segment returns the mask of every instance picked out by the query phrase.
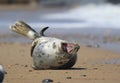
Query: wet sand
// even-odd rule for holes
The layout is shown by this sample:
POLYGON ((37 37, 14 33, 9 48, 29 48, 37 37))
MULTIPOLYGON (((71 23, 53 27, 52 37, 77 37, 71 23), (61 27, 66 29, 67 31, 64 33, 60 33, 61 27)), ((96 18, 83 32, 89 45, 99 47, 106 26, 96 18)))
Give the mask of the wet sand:
POLYGON ((117 61, 112 62, 108 62, 112 60, 120 59, 120 54, 114 52, 103 50, 99 48, 87 47, 81 45, 80 44, 81 48, 78 53, 78 59, 76 63, 73 68, 66 70, 34 70, 31 68, 32 60, 32 59, 30 55, 30 49, 31 45, 30 44, 18 43, 0 43, 0 65, 1 63, 4 67, 6 72, 5 76, 4 83, 42 83, 42 80, 47 79, 51 79, 55 82, 53 83, 119 83, 120 81, 119 76, 120 78, 120 63, 117 63, 117 61))

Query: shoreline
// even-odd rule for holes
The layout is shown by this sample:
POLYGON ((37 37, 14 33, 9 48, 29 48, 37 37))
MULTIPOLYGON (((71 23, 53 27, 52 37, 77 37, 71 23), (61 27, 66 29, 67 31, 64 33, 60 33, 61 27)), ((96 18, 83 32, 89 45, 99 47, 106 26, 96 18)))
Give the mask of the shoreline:
MULTIPOLYGON (((70 32, 62 33, 64 31, 59 32, 61 31, 57 31, 56 32, 57 29, 53 31, 56 31, 54 34, 54 32, 52 33, 53 30, 52 29, 48 29, 52 31, 48 31, 46 34, 46 36, 59 38, 62 39, 67 40, 69 41, 78 43, 87 47, 92 48, 90 47, 102 49, 115 52, 120 53, 119 48, 120 50, 120 42, 119 38, 112 36, 114 37, 108 36, 106 36, 106 37, 93 34, 88 35, 83 33, 79 33, 77 32, 76 34, 72 34, 70 30, 68 31, 70 32), (56 33, 58 32, 59 34, 56 33)), ((33 41, 23 36, 13 32, 9 31, 7 32, 9 33, 5 32, 1 33, 0 36, 0 43, 18 43, 16 42, 24 44, 25 42, 25 44, 29 43, 33 43, 31 42, 33 41)))

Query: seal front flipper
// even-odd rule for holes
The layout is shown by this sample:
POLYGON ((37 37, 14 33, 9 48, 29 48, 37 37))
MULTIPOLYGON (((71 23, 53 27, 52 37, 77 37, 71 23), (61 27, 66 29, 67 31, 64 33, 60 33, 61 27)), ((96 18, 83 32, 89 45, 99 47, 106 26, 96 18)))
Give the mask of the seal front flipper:
POLYGON ((38 36, 39 38, 39 34, 27 24, 25 22, 21 21, 17 21, 15 24, 10 26, 10 29, 15 32, 25 36, 33 40, 37 38, 38 36))

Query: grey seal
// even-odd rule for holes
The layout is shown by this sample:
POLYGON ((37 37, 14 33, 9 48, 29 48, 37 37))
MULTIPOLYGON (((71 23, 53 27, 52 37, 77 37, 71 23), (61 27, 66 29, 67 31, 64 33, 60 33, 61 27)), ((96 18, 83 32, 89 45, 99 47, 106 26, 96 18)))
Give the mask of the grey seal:
POLYGON ((33 40, 31 48, 31 56, 33 59, 33 66, 31 66, 35 69, 66 69, 70 68, 76 63, 77 57, 77 53, 80 47, 78 44, 71 42, 61 39, 52 37, 46 37, 44 34, 44 33, 48 28, 49 27, 44 27, 39 33, 37 32, 27 24, 25 22, 21 21, 17 21, 16 23, 10 26, 10 29, 15 32, 23 35, 27 37, 32 40, 33 40))

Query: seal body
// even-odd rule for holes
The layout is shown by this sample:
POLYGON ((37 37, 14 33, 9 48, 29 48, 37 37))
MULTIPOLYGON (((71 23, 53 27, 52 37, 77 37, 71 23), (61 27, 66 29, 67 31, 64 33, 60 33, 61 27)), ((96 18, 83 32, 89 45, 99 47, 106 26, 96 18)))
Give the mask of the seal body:
POLYGON ((70 68, 76 63, 77 57, 77 51, 79 50, 80 46, 77 44, 69 42, 65 40, 60 39, 52 37, 46 37, 43 33, 48 27, 43 28, 40 33, 41 34, 39 34, 29 26, 23 22, 19 21, 17 22, 16 23, 16 24, 11 26, 11 30, 12 30, 23 35, 29 37, 27 38, 33 39, 31 50, 31 55, 33 59, 33 66, 31 66, 35 69, 65 69, 70 68))

